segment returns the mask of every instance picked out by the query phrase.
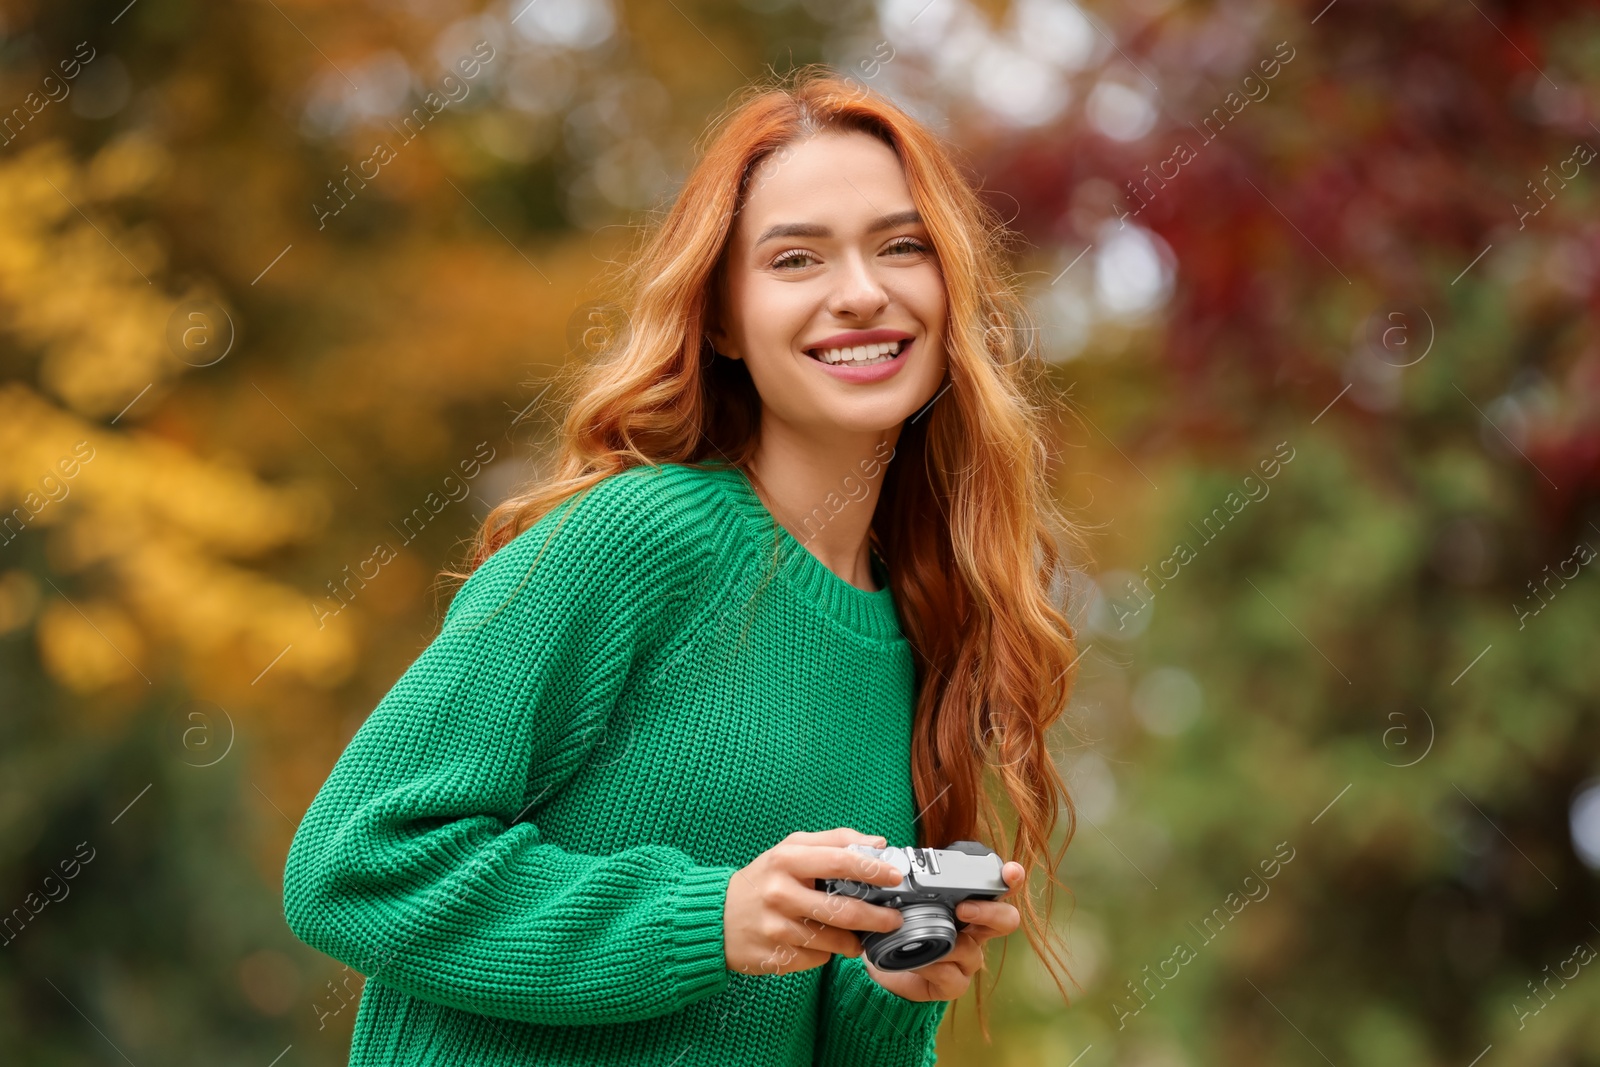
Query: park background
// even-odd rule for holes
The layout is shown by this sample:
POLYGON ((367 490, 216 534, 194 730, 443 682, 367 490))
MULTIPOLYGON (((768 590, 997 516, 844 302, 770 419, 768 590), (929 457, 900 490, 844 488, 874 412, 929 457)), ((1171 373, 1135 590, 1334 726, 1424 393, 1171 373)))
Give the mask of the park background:
POLYGON ((1064 1007, 1018 937, 1008 948, 985 1045, 965 1003, 941 1033, 941 1063, 1099 1067, 1600 1064, 1600 791, 1600 506, 1600 11, 1578 0, 1129 0, 515 0, 7 2, 0 42, 0 506, 13 520, 0 542, 0 911, 26 914, 0 947, 0 1045, 9 1064, 344 1064, 359 978, 294 940, 281 917, 282 861, 297 821, 352 732, 436 630, 449 590, 437 580, 491 505, 550 454, 563 374, 618 326, 605 276, 684 175, 705 122, 748 80, 821 60, 944 131, 1011 226, 1044 361, 1041 400, 1062 414, 1054 488, 1093 546, 1067 592, 1084 654, 1070 715, 1084 740, 1058 747, 1080 816, 1057 914, 1078 986, 1064 1007), (347 604, 331 586, 378 570, 347 604))

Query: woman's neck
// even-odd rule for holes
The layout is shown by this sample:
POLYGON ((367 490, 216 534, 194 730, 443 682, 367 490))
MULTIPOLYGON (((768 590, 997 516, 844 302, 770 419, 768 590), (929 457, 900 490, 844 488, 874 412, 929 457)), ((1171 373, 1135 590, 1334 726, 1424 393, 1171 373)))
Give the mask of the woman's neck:
POLYGON ((824 447, 812 439, 796 435, 764 418, 762 438, 751 461, 758 494, 776 521, 817 559, 847 583, 867 591, 876 591, 870 560, 868 533, 899 429, 855 434, 841 433, 824 447))

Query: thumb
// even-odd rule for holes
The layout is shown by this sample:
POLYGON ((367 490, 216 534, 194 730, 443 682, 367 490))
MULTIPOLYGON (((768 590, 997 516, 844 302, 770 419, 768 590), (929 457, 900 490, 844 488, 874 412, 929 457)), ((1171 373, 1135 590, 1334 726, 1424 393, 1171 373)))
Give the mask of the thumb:
POLYGON ((1015 889, 1025 881, 1026 872, 1022 865, 1013 861, 1005 863, 1002 869, 1002 876, 1004 880, 1011 889, 1015 889))

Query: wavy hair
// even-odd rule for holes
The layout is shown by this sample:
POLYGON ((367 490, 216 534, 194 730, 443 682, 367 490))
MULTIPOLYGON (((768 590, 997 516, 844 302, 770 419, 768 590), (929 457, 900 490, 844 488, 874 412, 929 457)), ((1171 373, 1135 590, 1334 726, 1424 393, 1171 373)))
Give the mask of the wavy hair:
POLYGON ((893 148, 931 238, 947 291, 948 386, 901 433, 871 524, 869 542, 888 567, 889 583, 917 668, 912 766, 921 844, 939 846, 961 839, 986 839, 1045 883, 1017 894, 1025 934, 1065 998, 1050 911, 1060 858, 1076 831, 1076 810, 1045 741, 1063 715, 1076 675, 1076 633, 1058 604, 1069 586, 1069 555, 1085 547, 1081 533, 1057 511, 1048 484, 1049 407, 1030 393, 1042 366, 1033 343, 1035 331, 1007 263, 1013 234, 979 196, 941 139, 895 105, 823 66, 812 64, 783 79, 749 86, 704 133, 695 163, 669 208, 644 229, 618 284, 627 318, 599 358, 577 365, 552 472, 493 508, 476 536, 468 572, 567 498, 631 466, 726 459, 757 481, 749 465, 758 441, 761 401, 744 363, 716 355, 707 336, 716 319, 729 240, 757 164, 823 131, 860 131, 893 148))

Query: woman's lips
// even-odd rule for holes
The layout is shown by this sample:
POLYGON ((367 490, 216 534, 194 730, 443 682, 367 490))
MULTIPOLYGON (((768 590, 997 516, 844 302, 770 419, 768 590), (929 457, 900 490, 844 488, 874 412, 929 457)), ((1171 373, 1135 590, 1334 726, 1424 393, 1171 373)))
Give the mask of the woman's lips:
POLYGON ((916 343, 914 338, 903 343, 899 352, 890 360, 881 363, 865 366, 851 366, 840 364, 829 364, 808 355, 807 359, 826 373, 840 380, 855 383, 870 383, 885 379, 896 373, 905 365, 908 355, 916 343))
POLYGON ((874 328, 876 329, 846 331, 815 342, 807 347, 806 351, 877 344, 887 342, 898 343, 911 340, 913 336, 905 331, 891 328, 874 328))

